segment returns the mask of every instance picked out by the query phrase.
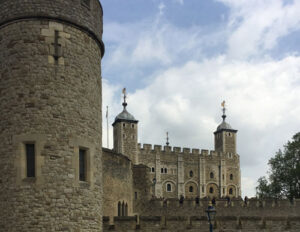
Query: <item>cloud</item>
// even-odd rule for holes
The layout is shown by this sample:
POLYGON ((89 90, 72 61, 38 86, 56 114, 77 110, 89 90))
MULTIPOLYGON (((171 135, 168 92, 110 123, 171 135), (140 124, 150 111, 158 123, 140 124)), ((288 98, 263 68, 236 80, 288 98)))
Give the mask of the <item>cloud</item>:
POLYGON ((163 15, 164 14, 164 10, 166 6, 165 5, 163 2, 161 2, 158 7, 159 11, 159 15, 163 15))
MULTIPOLYGON (((290 54, 283 54, 282 58, 272 57, 269 52, 277 47, 279 39, 299 29, 299 16, 300 3, 294 1, 286 5, 279 1, 252 0, 218 0, 230 8, 229 20, 224 28, 210 31, 196 25, 185 28, 174 25, 162 17, 160 13, 149 19, 134 23, 117 24, 112 22, 106 23, 105 37, 107 41, 107 51, 103 64, 104 81, 103 86, 103 107, 110 105, 110 125, 121 110, 121 82, 127 85, 131 79, 133 86, 129 88, 128 109, 139 121, 139 141, 143 143, 164 144, 166 131, 170 131, 170 144, 176 146, 206 149, 213 149, 213 133, 221 120, 220 102, 224 99, 228 102, 227 120, 238 132, 238 151, 241 157, 242 189, 244 195, 253 196, 257 178, 265 174, 268 160, 300 128, 299 116, 300 112, 300 59, 297 52, 290 54), (115 74, 118 78, 119 84, 109 81, 115 74), (136 87, 141 78, 143 85, 136 87)), ((103 144, 106 144, 106 130, 104 130, 103 144)), ((110 139, 112 142, 112 131, 110 127, 110 139)), ((162 13, 165 6, 161 6, 162 13)))
POLYGON ((284 1, 280 0, 255 0, 251 1, 245 0, 218 0, 227 5, 231 10, 230 20, 228 26, 232 32, 228 40, 228 54, 237 58, 246 58, 250 56, 261 56, 267 51, 273 49, 277 44, 279 39, 300 28, 300 20, 299 16, 300 12, 300 1, 294 1, 289 4, 284 4, 284 1))

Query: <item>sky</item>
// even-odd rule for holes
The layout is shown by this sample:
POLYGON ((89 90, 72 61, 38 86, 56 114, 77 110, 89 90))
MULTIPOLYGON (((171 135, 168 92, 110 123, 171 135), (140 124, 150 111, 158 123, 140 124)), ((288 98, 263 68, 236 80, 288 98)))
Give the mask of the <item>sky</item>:
POLYGON ((300 4, 299 0, 139 0, 101 0, 104 11, 104 31, 103 38, 106 48, 106 52, 102 62, 103 94, 103 146, 107 147, 106 106, 109 106, 109 147, 112 148, 112 124, 116 115, 122 111, 122 89, 126 87, 128 94, 128 110, 139 122, 139 143, 144 143, 164 145, 167 131, 169 132, 171 146, 214 150, 213 133, 221 122, 221 101, 226 100, 227 116, 226 120, 233 128, 238 130, 237 139, 237 151, 240 156, 242 179, 242 196, 254 196, 258 178, 269 173, 268 160, 296 133, 300 131, 300 4))

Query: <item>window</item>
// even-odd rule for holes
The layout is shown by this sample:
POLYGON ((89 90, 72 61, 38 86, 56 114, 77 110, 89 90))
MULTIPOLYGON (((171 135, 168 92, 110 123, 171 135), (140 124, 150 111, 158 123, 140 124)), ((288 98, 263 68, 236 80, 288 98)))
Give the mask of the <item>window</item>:
POLYGON ((204 190, 205 190, 203 185, 202 187, 202 191, 204 194, 204 190))
POLYGON ((125 138, 125 134, 123 134, 123 138, 125 138))
POLYGON ((121 216, 121 202, 118 202, 118 216, 121 216))
POLYGON ((26 144, 26 161, 27 173, 27 177, 35 177, 35 145, 33 144, 26 144))
POLYGON ((213 187, 210 187, 209 192, 211 193, 215 192, 214 191, 213 187))
POLYGON ((126 202, 125 207, 125 211, 124 216, 128 216, 128 204, 126 202))
POLYGON ((192 193, 193 191, 193 186, 190 186, 189 188, 189 192, 192 193))
POLYGON ((167 185, 167 192, 171 192, 172 190, 172 186, 169 182, 167 185))
POLYGON ((125 128, 126 124, 124 122, 123 124, 123 128, 125 128))
POLYGON ((223 173, 222 178, 224 181, 224 175, 223 173))
POLYGON ((230 174, 230 180, 233 180, 233 174, 230 174))
POLYGON ((210 174, 210 178, 213 179, 214 177, 214 173, 212 171, 210 174))
POLYGON ((164 171, 163 167, 162 169, 161 167, 161 173, 165 172, 164 171))
POLYGON ((155 172, 155 168, 153 166, 151 169, 152 174, 153 173, 155 172))
POLYGON ((164 168, 164 173, 167 173, 167 168, 164 168))
POLYGON ((189 176, 192 177, 193 177, 193 171, 190 171, 189 176))
POLYGON ((79 180, 82 181, 86 181, 86 150, 82 149, 79 149, 79 180))
POLYGON ((134 124, 131 124, 131 127, 134 128, 134 124))
POLYGON ((231 187, 229 190, 229 194, 232 195, 233 193, 233 189, 231 187))
POLYGON ((223 188, 223 194, 225 194, 225 188, 223 188))

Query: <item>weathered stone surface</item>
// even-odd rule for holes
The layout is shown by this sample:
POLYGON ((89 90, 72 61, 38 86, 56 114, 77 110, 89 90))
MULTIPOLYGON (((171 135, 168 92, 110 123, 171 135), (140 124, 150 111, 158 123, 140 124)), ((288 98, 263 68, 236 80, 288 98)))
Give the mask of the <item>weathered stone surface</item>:
POLYGON ((102 32, 102 10, 97 0, 91 0, 91 10, 81 5, 81 1, 35 0, 20 1, 16 0, 1 0, 0 5, 0 124, 0 174, 1 178, 0 187, 0 231, 102 231, 102 164, 101 85, 101 62, 102 50, 97 39, 101 40, 102 32), (78 166, 73 164, 77 162, 79 146, 89 150, 88 178, 86 183, 78 183, 78 166), (25 143, 34 143, 36 148, 36 178, 26 178, 26 157, 24 151, 25 143), (58 43, 62 52, 58 58, 54 57, 53 45, 56 29, 58 32, 58 43), (78 23, 82 28, 66 21, 78 23), (83 28, 88 29, 95 34, 97 38, 89 32, 83 28))

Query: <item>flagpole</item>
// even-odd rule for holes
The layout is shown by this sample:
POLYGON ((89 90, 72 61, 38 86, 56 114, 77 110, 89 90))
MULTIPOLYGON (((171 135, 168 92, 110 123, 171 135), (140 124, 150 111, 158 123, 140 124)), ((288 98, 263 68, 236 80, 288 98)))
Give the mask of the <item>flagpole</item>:
POLYGON ((107 107, 106 115, 107 123, 107 148, 109 148, 109 131, 108 118, 108 105, 107 107))

